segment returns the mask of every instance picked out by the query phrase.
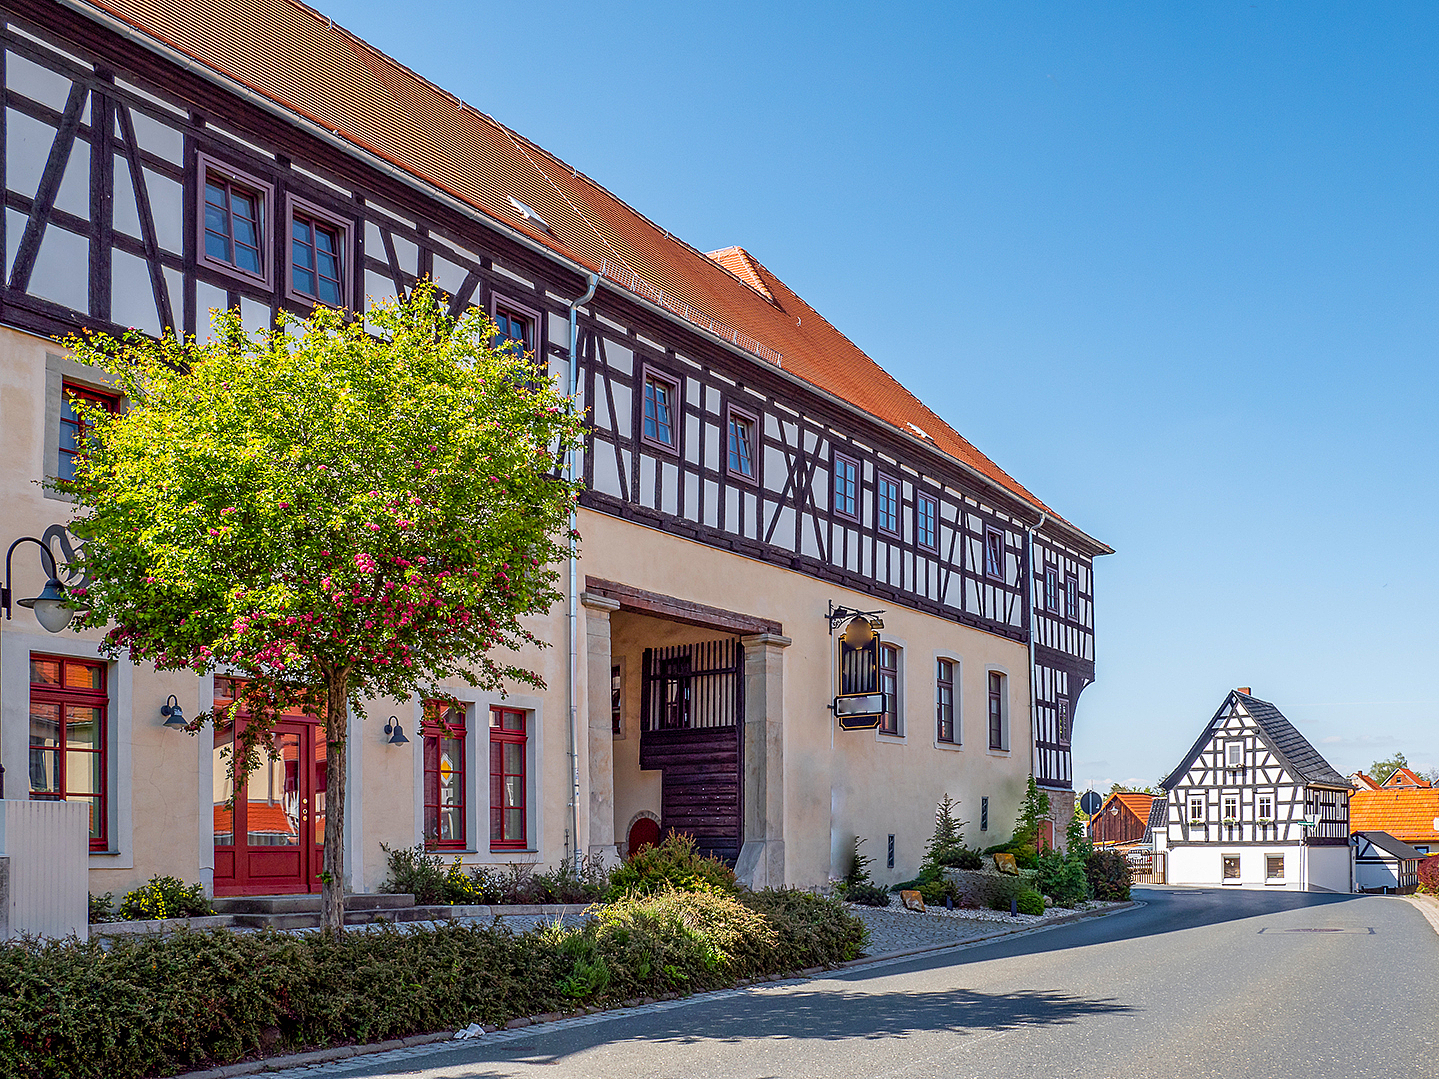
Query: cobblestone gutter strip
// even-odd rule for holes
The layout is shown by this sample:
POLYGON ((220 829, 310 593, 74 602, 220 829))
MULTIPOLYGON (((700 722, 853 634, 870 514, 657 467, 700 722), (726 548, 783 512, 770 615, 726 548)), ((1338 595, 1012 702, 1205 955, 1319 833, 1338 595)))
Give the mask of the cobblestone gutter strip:
POLYGON ((1431 895, 1416 895, 1406 895, 1399 897, 1419 909, 1436 933, 1439 933, 1439 899, 1431 895))
MULTIPOLYGON (((472 1044, 467 1040, 457 1040, 453 1032, 440 1032, 362 1045, 343 1046, 246 1062, 174 1076, 169 1079, 237 1079, 244 1076, 265 1075, 275 1079, 298 1079, 319 1064, 335 1064, 326 1074, 345 1071, 347 1060, 355 1068, 381 1063, 398 1063, 440 1051, 441 1042, 457 1048, 472 1044)), ((753 980, 741 979, 734 988, 687 995, 637 999, 610 1009, 587 1008, 583 1013, 553 1013, 510 1020, 503 1029, 489 1027, 481 1037, 486 1045, 534 1036, 533 1025, 545 1024, 546 1031, 593 1025, 623 1017, 639 1006, 661 1011, 733 997, 755 988, 791 983, 823 973, 827 968, 817 967, 753 980)), ((831 969, 845 969, 884 964, 918 955, 969 948, 998 939, 1043 932, 1060 925, 1111 915, 1146 905, 1139 901, 1097 910, 1078 912, 1031 925, 1003 926, 981 936, 932 943, 922 947, 864 957, 831 969)))

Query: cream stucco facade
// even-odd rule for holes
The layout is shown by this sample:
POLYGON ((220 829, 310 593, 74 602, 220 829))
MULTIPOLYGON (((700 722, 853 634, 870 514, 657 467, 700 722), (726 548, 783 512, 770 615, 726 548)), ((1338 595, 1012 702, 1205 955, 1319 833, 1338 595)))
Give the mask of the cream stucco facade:
MULTIPOLYGON (((934 804, 946 794, 958 800, 970 842, 988 844, 1008 838, 1030 771, 1032 743, 1027 649, 1017 641, 869 597, 811 576, 588 509, 578 515, 583 549, 577 578, 616 582, 689 605, 776 624, 770 633, 685 622, 588 593, 579 605, 575 735, 579 768, 571 770, 567 700, 569 634, 563 606, 534 627, 551 646, 522 658, 546 680, 544 691, 518 690, 504 699, 458 686, 444 687, 467 702, 465 849, 452 852, 466 863, 555 865, 576 849, 609 858, 622 853, 633 821, 662 816, 662 773, 640 768, 641 673, 643 650, 721 638, 738 639, 744 648, 744 844, 739 868, 756 883, 817 886, 845 872, 854 837, 866 838, 877 878, 888 883, 913 875, 933 826, 934 804), (884 640, 900 648, 900 735, 839 730, 828 707, 835 692, 828 604, 884 610, 884 640), (500 703, 527 715, 525 849, 490 849, 488 713, 500 703), (935 732, 935 663, 941 657, 956 664, 956 743, 940 743, 935 732), (1005 675, 1008 749, 988 749, 986 695, 990 671, 1005 675), (612 734, 610 670, 621 669, 619 736, 612 734), (578 836, 571 834, 570 790, 578 778, 578 836), (980 831, 980 799, 987 799, 988 830, 980 831), (894 836, 894 865, 887 865, 889 837, 894 836)), ((104 847, 89 854, 90 891, 120 893, 159 873, 214 887, 216 809, 226 792, 209 728, 197 735, 166 728, 159 710, 172 693, 188 717, 212 707, 214 681, 117 661, 106 665, 104 847)), ((0 327, 0 489, 6 505, 4 543, 65 526, 73 507, 36 482, 55 472, 60 383, 104 386, 94 373, 71 362, 54 342, 0 327)), ((423 841, 421 702, 380 700, 351 721, 347 857, 352 891, 378 891, 387 873, 384 849, 423 841), (410 741, 393 746, 383 728, 393 715, 410 741)), ((31 656, 98 657, 98 632, 42 631, 31 612, 16 605, 13 619, 0 625, 0 754, 7 798, 28 798, 31 656)), ((14 596, 35 595, 44 581, 35 545, 21 544, 14 556, 14 596)))

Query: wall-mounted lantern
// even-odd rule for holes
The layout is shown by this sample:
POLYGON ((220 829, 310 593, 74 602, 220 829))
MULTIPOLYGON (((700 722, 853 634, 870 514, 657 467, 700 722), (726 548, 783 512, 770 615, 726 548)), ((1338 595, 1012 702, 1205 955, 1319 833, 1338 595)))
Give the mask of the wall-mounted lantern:
POLYGON ((167 702, 160 707, 160 714, 165 718, 163 726, 172 729, 185 729, 189 726, 176 696, 172 694, 168 698, 167 702))
POLYGON ((392 745, 399 745, 408 743, 410 740, 404 735, 397 717, 392 715, 389 720, 385 725, 384 730, 385 734, 389 736, 387 744, 392 745))
POLYGON ((11 563, 13 552, 21 543, 30 542, 40 547, 43 553, 41 563, 48 573, 48 579, 39 596, 17 600, 20 606, 32 609, 40 625, 49 632, 56 634, 67 627, 74 613, 67 601, 65 586, 59 581, 57 568, 54 556, 47 545, 36 537, 24 536, 11 543, 6 555, 4 585, 0 589, 0 603, 3 607, 7 621, 12 618, 12 572, 11 563))

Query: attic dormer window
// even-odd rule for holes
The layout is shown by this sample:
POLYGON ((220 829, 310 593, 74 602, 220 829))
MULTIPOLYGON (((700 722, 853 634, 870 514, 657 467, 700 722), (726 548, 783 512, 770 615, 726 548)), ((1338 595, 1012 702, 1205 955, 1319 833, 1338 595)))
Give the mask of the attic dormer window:
POLYGON ((1235 741, 1227 743, 1225 748, 1226 756, 1226 766, 1231 769, 1237 769, 1242 767, 1243 763, 1243 746, 1242 742, 1235 741))

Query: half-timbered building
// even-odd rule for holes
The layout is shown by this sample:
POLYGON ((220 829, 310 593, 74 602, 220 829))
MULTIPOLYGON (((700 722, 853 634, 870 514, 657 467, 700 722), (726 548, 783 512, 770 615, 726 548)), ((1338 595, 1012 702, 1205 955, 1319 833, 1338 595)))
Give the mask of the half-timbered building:
POLYGON ((1166 850, 1167 883, 1274 887, 1341 892, 1353 891, 1349 819, 1350 782, 1336 771, 1273 704, 1257 699, 1244 687, 1230 693, 1181 762, 1162 783, 1167 796, 1167 831, 1155 834, 1155 848, 1166 850))
MULTIPOLYGON (((1110 550, 1049 507, 921 403, 743 248, 697 252, 567 164, 293 0, 5 0, 3 14, 3 280, 0 284, 0 422, 7 537, 38 536, 65 562, 69 505, 38 481, 66 474, 82 433, 68 402, 78 395, 123 406, 101 376, 72 362, 55 338, 83 328, 208 337, 211 309, 235 308, 251 330, 323 303, 359 312, 430 277, 460 310, 474 304, 576 396, 589 420, 577 527, 584 539, 569 598, 539 630, 554 648, 523 657, 549 686, 495 697, 445 685, 462 706, 439 713, 421 700, 382 702, 352 720, 347 841, 352 890, 375 890, 386 872, 380 847, 422 843, 475 862, 554 864, 578 851, 611 858, 671 827, 691 832, 755 883, 817 884, 841 872, 854 836, 868 837, 889 880, 913 874, 943 795, 959 798, 971 842, 1006 839, 1031 771, 1048 790, 1060 823, 1072 812, 1070 748, 1082 690, 1094 679, 1094 558, 1110 550), (876 688, 885 702, 872 730, 840 731, 835 725, 834 609, 883 613, 876 688)), ((202 881, 218 895, 315 889, 326 755, 311 718, 290 716, 277 734, 283 769, 252 777, 242 798, 225 786, 226 729, 195 741, 166 728, 159 708, 173 695, 188 717, 233 691, 223 676, 198 680, 99 659, 95 634, 46 635, 20 610, 0 641, 0 746, 9 796, 88 801, 93 891, 121 890, 157 872, 202 881)), ((17 596, 41 570, 17 560, 17 596)))

